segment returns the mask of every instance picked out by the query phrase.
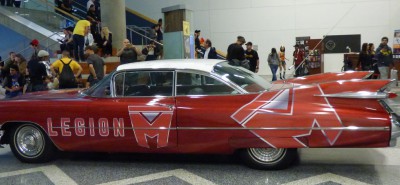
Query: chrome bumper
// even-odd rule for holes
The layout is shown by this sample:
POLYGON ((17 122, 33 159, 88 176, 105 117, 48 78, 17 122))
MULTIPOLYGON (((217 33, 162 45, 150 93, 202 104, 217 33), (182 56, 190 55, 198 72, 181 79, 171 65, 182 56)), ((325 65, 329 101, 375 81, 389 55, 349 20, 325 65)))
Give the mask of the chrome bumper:
MULTIPOLYGON (((4 134, 4 130, 0 130, 0 140, 1 142, 1 138, 2 138, 4 134)), ((0 148, 4 148, 1 144, 0 142, 0 148)), ((1 125, 0 127, 1 129, 1 125)))
POLYGON ((397 140, 400 136, 400 117, 395 114, 392 114, 391 117, 391 125, 392 123, 391 136, 390 145, 391 147, 395 147, 397 143, 397 140))

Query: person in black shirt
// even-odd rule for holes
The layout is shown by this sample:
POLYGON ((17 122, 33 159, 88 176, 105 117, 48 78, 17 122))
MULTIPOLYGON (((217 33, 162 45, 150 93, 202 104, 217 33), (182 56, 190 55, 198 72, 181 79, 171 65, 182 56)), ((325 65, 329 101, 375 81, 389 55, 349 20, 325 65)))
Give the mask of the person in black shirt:
POLYGON ((237 40, 235 43, 230 44, 227 50, 227 60, 229 61, 233 61, 231 60, 236 59, 240 61, 246 60, 245 59, 245 52, 242 46, 242 45, 246 42, 244 37, 238 35, 237 40))
POLYGON ((247 42, 246 44, 247 50, 245 52, 245 57, 248 61, 249 60, 250 69, 249 70, 255 73, 257 73, 259 69, 259 57, 257 51, 253 50, 253 46, 252 42, 247 42))
POLYGON ((89 9, 87 13, 87 17, 86 18, 91 24, 90 30, 92 34, 96 39, 99 33, 98 24, 99 22, 100 24, 100 17, 96 12, 95 6, 96 5, 92 4, 89 9))
POLYGON ((85 49, 85 54, 88 56, 87 61, 89 68, 90 73, 87 82, 86 87, 92 86, 99 82, 99 81, 103 79, 106 74, 107 67, 105 64, 103 59, 95 53, 96 48, 93 46, 87 46, 85 49))
POLYGON ((41 62, 43 61, 47 62, 49 58, 49 54, 48 52, 44 50, 40 50, 38 53, 38 60, 31 60, 28 64, 27 68, 29 77, 30 77, 31 91, 33 92, 47 90, 46 87, 47 87, 45 83, 44 84, 44 80, 48 75, 48 74, 46 70, 46 66, 41 62))
POLYGON ((201 58, 202 54, 201 56, 201 43, 199 38, 201 33, 201 31, 199 30, 195 30, 194 34, 195 38, 195 49, 197 57, 195 58, 201 58))
POLYGON ((5 95, 6 93, 6 99, 12 98, 23 94, 23 88, 25 84, 25 80, 24 76, 19 73, 19 68, 17 65, 13 64, 11 64, 10 67, 10 73, 5 80, 5 84, 4 87, 6 90, 5 95))

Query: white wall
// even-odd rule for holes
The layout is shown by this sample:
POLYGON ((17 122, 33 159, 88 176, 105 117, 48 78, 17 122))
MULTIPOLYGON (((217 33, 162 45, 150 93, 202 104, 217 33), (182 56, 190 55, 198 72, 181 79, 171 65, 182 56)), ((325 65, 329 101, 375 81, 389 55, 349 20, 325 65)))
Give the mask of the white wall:
MULTIPOLYGON (((194 17, 194 21, 191 25, 192 30, 199 29, 202 31, 202 37, 211 39, 215 47, 220 50, 226 51, 228 45, 236 40, 236 36, 241 35, 245 37, 247 41, 252 41, 254 45, 258 45, 258 51, 260 56, 261 66, 260 74, 265 75, 270 73, 266 60, 269 53, 272 47, 279 48, 280 44, 286 46, 287 52, 287 58, 292 59, 291 55, 296 36, 310 36, 315 39, 321 39, 325 35, 361 34, 361 42, 372 42, 378 45, 382 36, 388 36, 390 40, 393 36, 393 31, 400 28, 400 0, 286 0, 171 0, 126 0, 126 6, 154 19, 162 18, 161 8, 180 4, 184 4, 193 10, 194 17)), ((325 54, 325 72, 336 71, 340 71, 342 66, 343 54, 325 54)))

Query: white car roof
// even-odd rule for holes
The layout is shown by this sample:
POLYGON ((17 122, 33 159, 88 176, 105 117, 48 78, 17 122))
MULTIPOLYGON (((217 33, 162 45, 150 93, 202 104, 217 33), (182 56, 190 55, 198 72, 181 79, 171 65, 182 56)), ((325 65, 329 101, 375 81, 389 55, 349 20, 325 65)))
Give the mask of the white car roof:
POLYGON ((195 59, 172 59, 170 60, 158 60, 150 61, 136 62, 122 65, 118 66, 117 71, 126 70, 137 69, 141 70, 142 69, 173 69, 171 70, 177 69, 184 70, 182 69, 197 70, 202 71, 210 73, 213 69, 216 64, 221 62, 225 60, 195 59))

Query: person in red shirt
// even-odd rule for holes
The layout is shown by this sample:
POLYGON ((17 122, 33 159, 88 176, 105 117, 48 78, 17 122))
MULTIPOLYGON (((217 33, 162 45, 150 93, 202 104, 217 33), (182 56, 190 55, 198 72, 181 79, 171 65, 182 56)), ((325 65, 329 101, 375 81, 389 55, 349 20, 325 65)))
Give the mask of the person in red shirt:
POLYGON ((304 52, 301 50, 299 45, 297 44, 293 47, 295 47, 295 51, 293 53, 293 59, 296 72, 295 73, 295 77, 303 76, 302 75, 302 67, 299 67, 302 63, 304 59, 304 52))

